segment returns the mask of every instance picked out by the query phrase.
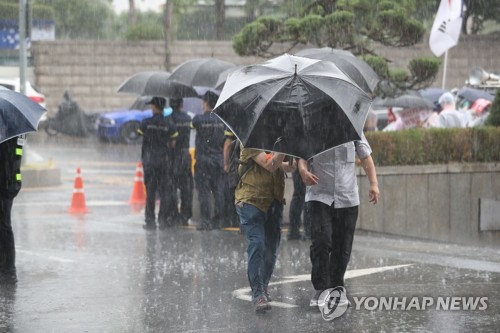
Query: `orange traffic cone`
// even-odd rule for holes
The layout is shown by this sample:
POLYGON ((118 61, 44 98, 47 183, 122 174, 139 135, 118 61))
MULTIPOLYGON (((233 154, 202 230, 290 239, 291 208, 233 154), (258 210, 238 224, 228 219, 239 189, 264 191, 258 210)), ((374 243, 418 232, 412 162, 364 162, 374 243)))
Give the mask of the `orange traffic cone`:
POLYGON ((134 184, 131 196, 129 200, 129 203, 133 205, 144 205, 146 201, 146 194, 143 175, 143 170, 142 163, 139 162, 137 165, 135 178, 134 180, 134 184))
POLYGON ((75 214, 83 213, 87 213, 88 211, 87 207, 86 207, 84 191, 83 186, 83 182, 80 169, 81 168, 77 168, 72 199, 71 206, 67 212, 75 214))

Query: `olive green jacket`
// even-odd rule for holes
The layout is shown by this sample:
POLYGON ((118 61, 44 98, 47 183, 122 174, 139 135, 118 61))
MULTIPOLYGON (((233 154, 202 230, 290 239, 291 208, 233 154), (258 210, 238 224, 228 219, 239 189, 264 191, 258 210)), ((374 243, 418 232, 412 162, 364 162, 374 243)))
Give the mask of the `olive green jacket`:
POLYGON ((247 203, 255 206, 266 213, 274 199, 284 203, 285 174, 280 168, 271 173, 253 161, 253 158, 263 151, 249 148, 241 148, 239 171, 241 178, 235 190, 235 199, 236 203, 241 202, 247 203))

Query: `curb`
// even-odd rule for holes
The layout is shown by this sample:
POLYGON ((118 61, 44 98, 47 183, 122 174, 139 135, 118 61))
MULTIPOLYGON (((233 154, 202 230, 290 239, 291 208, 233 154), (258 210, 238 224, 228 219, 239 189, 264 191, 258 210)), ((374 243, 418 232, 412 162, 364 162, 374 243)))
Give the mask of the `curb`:
POLYGON ((62 184, 61 177, 61 168, 51 167, 53 168, 21 168, 22 180, 22 187, 26 187, 28 188, 35 187, 54 186, 62 184))

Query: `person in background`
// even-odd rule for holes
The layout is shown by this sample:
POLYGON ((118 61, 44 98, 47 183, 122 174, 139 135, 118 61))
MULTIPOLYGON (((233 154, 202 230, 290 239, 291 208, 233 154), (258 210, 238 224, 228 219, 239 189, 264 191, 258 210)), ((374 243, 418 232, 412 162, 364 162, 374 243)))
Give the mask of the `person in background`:
POLYGON ((447 92, 440 96, 438 102, 443 110, 439 113, 438 127, 443 128, 465 127, 465 119, 463 114, 456 110, 455 105, 455 99, 452 93, 447 92))
POLYGON ((196 129, 195 172, 194 177, 197 190, 200 209, 201 221, 197 228, 199 230, 205 230, 218 229, 221 225, 223 217, 225 194, 225 175, 223 167, 223 149, 225 137, 224 133, 225 125, 212 111, 216 104, 218 99, 218 95, 211 91, 207 91, 202 97, 202 102, 203 114, 195 116, 192 121, 193 128, 196 129), (211 201, 212 195, 214 200, 214 207, 212 216, 211 201))
POLYGON ((305 216, 312 222, 310 256, 312 266, 311 281, 315 290, 309 306, 318 306, 319 298, 324 290, 337 287, 344 287, 344 277, 350 258, 353 242, 356 223, 358 216, 358 207, 360 203, 356 172, 355 159, 356 153, 360 159, 362 166, 368 177, 370 184, 368 195, 371 203, 376 204, 380 198, 380 194, 375 167, 371 155, 371 148, 363 135, 362 140, 349 142, 315 156, 309 161, 300 159, 298 164, 301 177, 306 185, 306 200, 305 216))
POLYGON ((480 98, 475 101, 471 107, 470 111, 471 117, 470 115, 470 120, 467 124, 467 127, 471 127, 484 126, 485 122, 489 115, 489 110, 493 102, 482 98, 480 98))
POLYGON ((191 129, 192 129, 191 118, 183 109, 183 98, 171 98, 168 103, 172 109, 172 119, 179 133, 175 146, 173 173, 175 206, 171 216, 175 224, 183 225, 187 225, 189 220, 192 216, 193 181, 192 168, 192 161, 189 149, 191 129), (180 212, 177 208, 177 188, 180 193, 180 212))
POLYGON ((290 224, 287 236, 287 240, 310 239, 310 222, 303 218, 303 213, 305 202, 305 192, 306 188, 297 169, 292 174, 294 188, 291 201, 289 211, 289 216, 290 224), (303 221, 304 227, 304 236, 301 236, 300 229, 301 221, 303 221))
POLYGON ((236 137, 230 130, 226 129, 225 131, 224 150, 224 171, 226 174, 226 194, 225 205, 226 209, 224 214, 225 218, 225 227, 239 227, 238 216, 234 205, 235 197, 235 190, 239 180, 238 172, 237 171, 239 164, 240 144, 236 137))
POLYGON ((281 237, 281 228, 283 213, 285 180, 285 172, 293 172, 296 168, 296 163, 290 164, 284 161, 285 155, 277 153, 267 153, 260 150, 242 147, 240 155, 240 164, 238 168, 240 179, 235 192, 236 210, 238 214, 242 230, 247 240, 247 251, 248 259, 247 274, 252 293, 252 299, 257 313, 263 313, 271 308, 268 287, 275 265, 281 237))
POLYGON ((14 234, 11 219, 11 211, 14 199, 20 191, 22 185, 21 178, 21 164, 23 149, 26 139, 26 135, 17 136, 0 143, 0 284, 15 284, 17 281, 17 275, 15 263, 16 257, 14 234))
POLYGON ((160 204, 158 215, 158 226, 162 229, 172 225, 173 221, 169 220, 169 215, 174 209, 175 204, 173 194, 173 156, 176 139, 179 134, 171 117, 164 117, 164 108, 166 104, 166 100, 162 97, 152 97, 148 103, 152 108, 153 116, 142 121, 137 133, 143 137, 141 152, 141 156, 144 172, 144 180, 146 191, 145 224, 143 229, 152 230, 156 229, 156 220, 155 209, 156 193, 159 192, 160 204))
POLYGON ((364 132, 371 131, 376 131, 378 130, 377 123, 378 119, 377 114, 370 109, 367 116, 364 126, 363 130, 364 132))

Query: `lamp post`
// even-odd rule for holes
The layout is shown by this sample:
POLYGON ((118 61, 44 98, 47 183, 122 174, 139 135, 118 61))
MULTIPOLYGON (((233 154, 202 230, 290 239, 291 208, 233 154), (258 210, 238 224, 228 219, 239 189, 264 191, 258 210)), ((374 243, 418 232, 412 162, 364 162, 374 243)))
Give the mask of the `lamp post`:
POLYGON ((26 5, 28 0, 19 0, 19 65, 20 87, 20 91, 24 96, 26 93, 26 69, 27 65, 26 54, 26 5))

